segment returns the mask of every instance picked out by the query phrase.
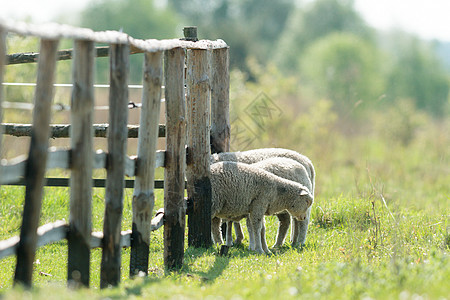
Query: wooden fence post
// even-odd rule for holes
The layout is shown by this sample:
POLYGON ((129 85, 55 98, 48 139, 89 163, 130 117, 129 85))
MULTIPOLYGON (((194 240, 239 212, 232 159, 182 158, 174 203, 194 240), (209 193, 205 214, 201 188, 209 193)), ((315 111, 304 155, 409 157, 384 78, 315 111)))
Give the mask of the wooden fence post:
POLYGON ((211 60, 211 124, 211 152, 213 153, 228 152, 230 148, 230 129, 229 106, 229 48, 213 49, 212 51, 211 60))
MULTIPOLYGON (((230 148, 230 129, 229 106, 229 49, 226 48, 212 50, 211 59, 211 153, 229 152, 230 148)), ((226 233, 226 221, 222 225, 222 232, 226 233)))
POLYGON ((129 44, 113 44, 110 48, 110 70, 109 119, 110 126, 108 132, 108 153, 107 174, 105 196, 105 211, 103 233, 104 231, 100 281, 100 287, 104 288, 110 285, 117 286, 120 281, 121 251, 120 244, 121 226, 123 206, 124 175, 127 144, 128 99, 129 44))
POLYGON ((47 158, 50 120, 53 95, 53 85, 56 62, 56 57, 58 40, 52 40, 42 39, 38 67, 37 84, 35 92, 33 118, 33 126, 28 158, 25 173, 26 189, 20 240, 17 250, 17 261, 14 282, 27 286, 31 286, 33 266, 35 256, 37 236, 37 230, 41 210, 43 189, 47 158))
MULTIPOLYGON (((0 25, 0 124, 3 120, 2 104, 3 102, 3 77, 6 59, 6 32, 0 25)), ((1 129, 0 127, 0 152, 2 148, 3 127, 3 125, 1 129)), ((1 167, 0 165, 0 177, 2 173, 1 167)))
POLYGON ((94 43, 90 41, 78 40, 74 42, 73 71, 73 85, 71 103, 71 110, 72 122, 70 134, 71 138, 71 153, 70 202, 70 209, 68 243, 68 281, 70 286, 77 286, 81 284, 87 287, 89 286, 90 250, 90 244, 92 225, 91 221, 92 207, 92 179, 93 157, 93 128, 94 90, 94 43))
POLYGON ((165 73, 165 92, 166 114, 166 143, 164 201, 165 218, 164 233, 164 263, 167 270, 174 270, 181 269, 183 263, 184 249, 185 219, 184 189, 185 187, 185 172, 186 150, 185 151, 186 135, 185 101, 184 92, 184 68, 185 54, 183 48, 175 48, 165 51, 164 71, 165 73))
POLYGON ((137 164, 137 172, 135 180, 135 186, 132 205, 133 207, 133 217, 131 243, 130 266, 130 276, 133 276, 140 272, 148 273, 148 263, 151 225, 152 213, 154 205, 154 178, 156 157, 157 143, 159 128, 159 118, 161 102, 162 66, 162 51, 152 53, 145 53, 145 58, 143 80, 142 107, 141 109, 139 135, 137 155, 138 159, 137 164))
POLYGON ((187 108, 188 106, 187 117, 188 122, 187 131, 187 168, 186 172, 187 178, 188 208, 188 246, 209 248, 212 244, 211 235, 211 185, 209 176, 210 154, 210 87, 208 54, 208 50, 192 49, 187 51, 187 108))

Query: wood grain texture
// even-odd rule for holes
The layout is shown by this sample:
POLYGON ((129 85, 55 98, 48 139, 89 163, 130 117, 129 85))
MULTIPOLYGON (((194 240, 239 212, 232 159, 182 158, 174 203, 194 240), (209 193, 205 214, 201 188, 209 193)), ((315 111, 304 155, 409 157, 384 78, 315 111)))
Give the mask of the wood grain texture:
POLYGON ((167 270, 180 270, 183 264, 185 227, 185 217, 184 190, 186 154, 185 146, 186 144, 186 127, 184 85, 184 66, 185 56, 183 48, 176 48, 165 52, 164 63, 165 82, 166 114, 166 145, 164 202, 165 217, 164 236, 164 263, 167 270))
POLYGON ((120 283, 121 274, 120 270, 121 262, 120 234, 123 208, 123 196, 125 167, 127 143, 127 126, 128 116, 127 112, 128 96, 129 46, 124 44, 113 44, 110 48, 110 85, 109 104, 110 108, 109 115, 109 122, 110 126, 108 134, 108 157, 107 174, 105 196, 105 211, 103 231, 104 232, 100 279, 100 287, 105 288, 109 286, 116 286, 120 283))
POLYGON ((14 282, 27 286, 31 286, 33 263, 35 256, 37 237, 37 230, 41 208, 45 172, 46 168, 50 118, 53 95, 53 83, 56 64, 57 40, 41 40, 41 54, 38 65, 37 83, 34 102, 35 106, 33 113, 33 126, 28 158, 25 170, 25 175, 26 187, 22 226, 21 225, 20 241, 17 250, 17 261, 15 273, 14 282))
POLYGON ((92 222, 92 174, 94 153, 93 148, 93 119, 94 97, 94 43, 89 41, 75 41, 73 67, 73 85, 71 103, 71 117, 72 121, 71 132, 71 162, 69 234, 68 239, 68 281, 70 286, 89 286, 90 272, 90 241, 92 222))
POLYGON ((187 177, 187 191, 189 200, 188 219, 188 245, 196 247, 208 247, 212 245, 211 234, 211 185, 209 179, 210 151, 210 85, 208 55, 207 50, 187 50, 187 76, 186 74, 187 98, 187 141, 188 157, 186 173, 187 177))
MULTIPOLYGON (((5 134, 14 136, 19 137, 31 136, 32 125, 29 124, 3 123, 1 129, 3 129, 5 134)), ((50 138, 69 138, 70 136, 71 124, 53 124, 49 127, 51 127, 50 138)), ((94 137, 99 137, 106 138, 108 134, 109 124, 93 124, 94 137)), ((128 138, 138 138, 139 126, 137 125, 127 125, 128 133, 128 138)), ((158 137, 165 137, 165 124, 159 124, 158 133, 158 137)))
POLYGON ((150 239, 151 221, 154 204, 154 184, 157 142, 158 137, 162 78, 162 52, 156 52, 154 53, 146 53, 145 57, 143 77, 143 87, 138 146, 137 155, 137 168, 132 205, 133 211, 132 232, 130 262, 130 277, 142 272, 148 274, 148 262, 150 239))
MULTIPOLYGON (((3 119, 3 110, 2 112, 3 104, 3 81, 5 66, 5 59, 3 59, 6 55, 6 32, 0 25, 0 123, 2 123, 3 119)), ((3 128, 0 128, 0 150, 2 150, 2 148, 3 128)), ((2 174, 2 167, 0 164, 0 178, 2 174)))
POLYGON ((226 49, 218 49, 212 50, 211 61, 211 140, 211 153, 229 152, 230 146, 230 128, 229 105, 229 49, 225 48, 226 49))

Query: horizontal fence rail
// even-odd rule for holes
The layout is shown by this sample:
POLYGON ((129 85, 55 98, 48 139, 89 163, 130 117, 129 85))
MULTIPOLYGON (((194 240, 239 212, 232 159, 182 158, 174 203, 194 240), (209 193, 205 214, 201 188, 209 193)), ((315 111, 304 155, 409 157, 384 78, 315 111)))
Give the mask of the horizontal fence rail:
MULTIPOLYGON (((24 156, 9 161, 3 160, 1 162, 2 173, 0 175, 0 185, 15 183, 25 176, 26 166, 29 160, 24 156)), ((52 147, 48 153, 48 158, 46 166, 46 170, 55 169, 61 169, 70 170, 72 158, 71 159, 72 151, 70 150, 58 150, 52 147)), ((100 150, 95 153, 92 163, 93 169, 108 169, 108 154, 100 150)), ((128 177, 135 177, 139 172, 137 161, 137 157, 127 157, 125 161, 125 175, 128 177)), ((164 163, 165 155, 164 151, 156 151, 156 157, 155 168, 164 167, 164 163)))
MULTIPOLYGON (((32 132, 32 125, 28 124, 8 123, 2 123, 2 129, 4 134, 13 136, 18 137, 30 137, 32 132)), ((69 124, 51 124, 50 127, 50 138, 69 138, 71 125, 69 124)), ((109 124, 93 124, 94 137, 106 138, 108 134, 109 124)), ((139 125, 127 125, 128 134, 128 138, 139 138, 139 125)), ((158 137, 165 137, 166 128, 164 124, 159 124, 158 129, 158 137)))
POLYGON ((148 272, 150 232, 164 226, 164 263, 167 270, 178 270, 183 266, 186 206, 185 189, 189 186, 196 187, 187 191, 189 200, 202 209, 189 216, 189 246, 211 246, 210 223, 211 188, 208 179, 210 144, 215 145, 213 151, 226 151, 229 147, 229 48, 223 40, 209 41, 196 39, 196 28, 185 28, 185 39, 149 40, 136 39, 123 32, 111 31, 96 32, 90 29, 52 23, 39 25, 0 19, 0 118, 2 108, 33 110, 33 124, 17 124, 5 123, 0 126, 0 148, 3 134, 19 137, 30 137, 29 155, 0 161, 0 185, 25 185, 25 197, 20 235, 0 242, 0 258, 16 255, 17 261, 13 282, 31 286, 33 265, 36 249, 46 244, 67 240, 68 248, 68 267, 67 279, 70 286, 90 286, 90 249, 102 247, 102 259, 100 273, 100 287, 117 286, 120 280, 121 247, 130 247, 130 276, 148 272), (38 227, 44 186, 57 186, 70 187, 69 221, 58 221, 38 227), (3 83, 3 75, 7 66, 25 63, 38 63, 36 83, 3 83), (40 53, 27 52, 12 54, 6 53, 6 40, 9 33, 40 38, 40 53), (94 187, 105 188, 105 207, 103 231, 92 232, 92 191, 94 187), (109 88, 109 105, 100 108, 109 110, 109 124, 93 124, 94 100, 94 88, 109 88), (15 87, 33 86, 35 92, 33 103, 4 102, 3 87, 15 87), (128 85, 129 54, 144 53, 143 85, 128 85), (134 188, 132 230, 121 230, 124 188, 134 188), (93 82, 96 57, 109 57, 110 73, 109 83, 100 85, 93 82), (54 84, 56 61, 72 60, 72 84, 54 84), (55 87, 71 88, 70 105, 53 104, 55 87), (70 111, 72 124, 50 124, 51 112, 56 111, 70 111), (164 206, 153 216, 155 188, 164 188, 164 206), (70 149, 49 148, 49 138, 70 138, 70 149), (140 126, 128 125, 128 110, 132 108, 140 108, 140 126), (126 151, 128 138, 138 138, 137 156, 127 156, 126 151), (94 137, 107 138, 108 151, 93 151, 94 137), (142 89, 141 103, 128 102, 128 89, 142 89), (68 178, 45 177, 46 171, 58 169, 71 171, 68 178), (60 39, 73 39, 74 49, 57 49, 60 39), (159 124, 160 102, 165 102, 166 124, 159 124), (159 167, 165 167, 164 181, 154 179, 154 170, 159 167), (93 169, 106 169, 106 178, 92 178, 93 169), (166 137, 166 150, 156 151, 158 137, 166 137), (96 48, 95 43, 104 44, 96 48))
POLYGON ((177 48, 190 49, 203 49, 208 50, 228 48, 228 45, 222 40, 211 41, 205 40, 201 40, 196 42, 192 41, 176 39, 161 40, 151 39, 146 40, 136 39, 123 32, 111 31, 106 31, 96 32, 87 28, 79 28, 68 25, 52 23, 39 25, 9 20, 0 20, 0 25, 4 31, 25 36, 34 36, 42 39, 55 40, 63 39, 82 40, 88 40, 96 43, 119 44, 130 44, 130 52, 134 53, 155 52, 169 50, 177 48))
MULTIPOLYGON (((64 221, 61 220, 38 227, 37 232, 38 237, 37 242, 37 247, 45 246, 45 245, 61 241, 66 239, 69 231, 69 225, 64 221)), ((17 235, 11 238, 0 242, 0 259, 13 255, 14 255, 20 239, 17 235)), ((90 248, 98 248, 102 247, 103 231, 91 232, 90 248)), ((151 221, 151 231, 154 231, 160 228, 163 224, 163 209, 161 209, 156 212, 155 218, 151 221)), ((131 230, 127 230, 125 231, 121 231, 121 236, 120 247, 130 247, 131 230)))

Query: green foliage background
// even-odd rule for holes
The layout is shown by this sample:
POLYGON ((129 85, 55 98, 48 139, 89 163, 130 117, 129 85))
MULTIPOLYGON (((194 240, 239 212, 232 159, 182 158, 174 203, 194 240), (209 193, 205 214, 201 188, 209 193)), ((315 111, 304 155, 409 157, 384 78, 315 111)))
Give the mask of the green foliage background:
MULTIPOLYGON (((316 168, 316 192, 307 244, 304 249, 292 249, 288 244, 269 257, 254 255, 245 248, 232 248, 229 257, 217 257, 217 249, 186 249, 185 266, 179 273, 169 274, 164 271, 162 252, 162 229, 152 234, 149 277, 124 282, 121 288, 99 292, 95 289, 75 292, 65 290, 67 244, 59 243, 39 249, 34 276, 38 287, 32 294, 34 298, 64 297, 125 298, 130 297, 177 298, 299 298, 413 298, 420 295, 426 298, 448 297, 449 270, 450 136, 449 68, 443 50, 446 44, 439 41, 425 41, 402 31, 379 32, 369 26, 355 10, 351 0, 282 1, 248 0, 143 1, 95 0, 83 11, 75 25, 101 30, 121 30, 137 38, 179 38, 184 25, 197 25, 200 38, 223 39, 230 45, 232 150, 266 147, 283 147, 299 151, 312 159, 316 168), (43 276, 40 272, 52 274, 51 278, 43 276)), ((1 190, 0 217, 0 236, 2 240, 18 234, 21 221, 23 188, 2 186, 1 190)), ((46 189, 41 224, 68 218, 68 189, 46 189)), ((17 289, 11 290, 14 262, 14 257, 0 260, 0 290, 8 298, 15 299, 27 294, 17 289)), ((36 64, 6 67, 5 82, 34 82, 36 75, 36 64)), ((8 35, 8 53, 39 50, 38 40, 8 35)), ((32 103, 33 88, 6 87, 4 93, 6 101, 32 103)), ((102 190, 95 190, 93 227, 101 231, 104 207, 102 190)), ((30 123, 31 112, 5 109, 4 122, 30 123)), ((142 56, 132 56, 130 83, 140 83, 142 75, 142 56)), ((97 59, 97 83, 108 83, 108 59, 97 59)), ((71 62, 62 62, 58 64, 57 82, 70 83, 71 62)), ((123 230, 131 228, 131 191, 126 191, 123 230)), ((97 288, 100 251, 93 250, 93 286, 97 288)), ((267 224, 269 242, 275 241, 277 219, 268 217, 267 224)), ((70 103, 70 92, 57 93, 57 98, 65 104, 70 103)), ((128 250, 124 250, 123 279, 127 278, 128 250)), ((155 209, 163 206, 162 193, 158 192, 155 209)), ((71 41, 62 41, 60 48, 71 48, 71 41)), ((55 114, 54 123, 65 118, 55 114)))

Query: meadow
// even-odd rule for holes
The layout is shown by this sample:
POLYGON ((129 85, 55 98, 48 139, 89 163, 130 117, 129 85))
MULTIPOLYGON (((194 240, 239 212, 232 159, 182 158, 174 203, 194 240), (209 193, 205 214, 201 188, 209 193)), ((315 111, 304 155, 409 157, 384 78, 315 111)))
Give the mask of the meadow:
MULTIPOLYGON (((180 272, 165 273, 163 261, 163 233, 161 229, 152 233, 151 240, 149 275, 144 278, 129 279, 129 249, 124 249, 122 259, 122 282, 119 288, 99 290, 100 249, 92 250, 91 288, 75 291, 66 288, 67 268, 67 243, 61 242, 40 248, 36 257, 34 273, 34 287, 30 292, 12 286, 16 258, 10 257, 0 260, 0 294, 2 299, 18 299, 29 295, 37 299, 79 298, 83 297, 104 298, 239 299, 309 298, 332 299, 447 299, 450 291, 450 260, 449 256, 450 238, 450 155, 448 149, 448 123, 427 123, 425 132, 415 134, 407 146, 375 135, 344 136, 334 131, 329 132, 334 138, 330 145, 334 150, 317 148, 310 156, 315 164, 317 175, 315 200, 306 245, 301 249, 291 248, 288 242, 281 249, 273 249, 273 256, 258 255, 249 251, 247 237, 242 247, 232 247, 227 256, 218 256, 219 247, 200 249, 186 248, 184 266, 180 272)), ((2 186, 0 208, 0 236, 2 240, 19 234, 24 193, 24 187, 2 186)), ((46 188, 40 224, 68 218, 69 189, 65 188, 46 188)), ((95 189, 93 200, 93 230, 101 230, 103 219, 103 189, 95 189)), ((127 189, 124 201, 123 230, 131 229, 131 206, 132 190, 127 189)), ((268 245, 274 244, 278 222, 275 217, 266 217, 268 245)), ((158 189, 155 208, 163 207, 163 192, 158 189)), ((159 168, 158 177, 163 175, 159 168)))
MULTIPOLYGON (((122 249, 122 282, 118 288, 99 290, 101 249, 91 251, 91 289, 71 290, 67 288, 67 242, 61 242, 39 248, 34 265, 33 290, 25 290, 13 286, 15 257, 0 259, 0 299, 78 299, 83 297, 105 299, 139 298, 162 299, 280 299, 300 298, 329 299, 448 299, 450 294, 450 117, 435 119, 418 110, 407 100, 383 106, 383 98, 367 107, 365 103, 346 112, 338 111, 329 99, 316 97, 307 87, 269 67, 254 71, 253 81, 247 80, 237 71, 231 75, 232 150, 243 150, 247 148, 280 147, 292 149, 311 157, 316 169, 316 189, 310 225, 305 248, 291 248, 288 242, 269 256, 252 253, 248 249, 248 238, 244 239, 243 246, 231 248, 227 256, 218 256, 219 248, 197 249, 186 247, 183 268, 178 272, 169 273, 164 270, 163 255, 163 230, 159 229, 151 234, 149 276, 129 279, 129 249, 122 249), (277 105, 275 113, 261 123, 255 123, 247 109, 256 101, 277 105), (244 123, 250 130, 243 133, 244 123)), ((19 235, 25 187, 2 186, 0 190, 0 240, 19 235)), ((69 188, 45 188, 40 224, 69 219, 69 188)), ((93 189, 93 230, 102 231, 104 208, 104 189, 93 189)), ((122 230, 131 229, 131 210, 132 190, 128 188, 125 192, 122 230)), ((268 244, 272 245, 275 241, 278 220, 274 217, 266 217, 268 244)), ((13 157, 18 148, 27 149, 21 144, 6 138, 2 156, 13 157)), ((3 121, 26 122, 27 117, 8 110, 3 121)), ((163 191, 157 190, 155 210, 163 206, 163 191)), ((51 176, 69 176, 67 172, 55 171, 51 176)), ((161 179, 163 172, 158 168, 156 177, 161 179)), ((55 116, 54 123, 60 122, 61 117, 55 116)))

